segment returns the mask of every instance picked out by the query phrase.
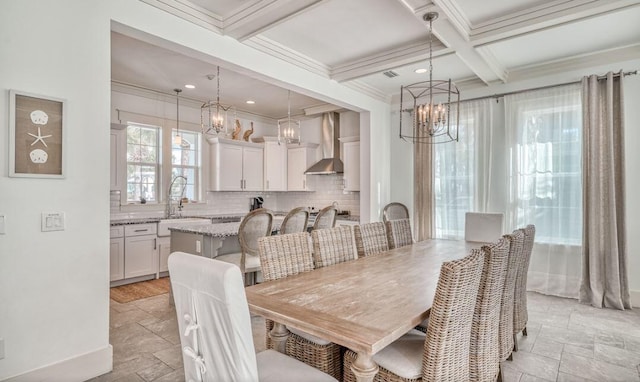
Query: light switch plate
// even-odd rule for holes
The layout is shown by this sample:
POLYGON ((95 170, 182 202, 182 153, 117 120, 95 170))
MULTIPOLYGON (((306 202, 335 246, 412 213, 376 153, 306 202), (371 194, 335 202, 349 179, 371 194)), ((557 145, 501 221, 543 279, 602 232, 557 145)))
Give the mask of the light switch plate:
POLYGON ((60 231, 65 229, 65 216, 64 212, 42 212, 41 229, 42 232, 56 231, 60 231))

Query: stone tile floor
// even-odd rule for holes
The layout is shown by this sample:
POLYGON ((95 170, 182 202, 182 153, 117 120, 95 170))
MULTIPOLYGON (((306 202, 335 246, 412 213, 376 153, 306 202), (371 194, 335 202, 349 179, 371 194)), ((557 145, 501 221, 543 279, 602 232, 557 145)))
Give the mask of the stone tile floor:
MULTIPOLYGON (((527 337, 519 336, 519 351, 514 353, 513 360, 502 363, 506 382, 530 382, 547 381, 570 382, 640 381, 640 310, 620 311, 608 309, 598 309, 579 304, 576 300, 547 296, 529 292, 528 296, 529 320, 527 337)), ((110 313, 110 342, 114 348, 113 371, 90 381, 94 382, 151 382, 177 382, 184 381, 181 352, 175 310, 169 306, 168 294, 157 296, 124 304, 111 300, 110 313)), ((252 326, 255 346, 258 351, 265 349, 264 320, 260 317, 252 317, 252 326)))

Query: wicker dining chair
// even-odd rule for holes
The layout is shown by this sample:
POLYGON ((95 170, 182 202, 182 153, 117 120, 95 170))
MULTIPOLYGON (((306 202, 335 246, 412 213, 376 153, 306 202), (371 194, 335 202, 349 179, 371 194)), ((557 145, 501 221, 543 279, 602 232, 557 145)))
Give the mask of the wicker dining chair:
MULTIPOLYGON (((264 281, 276 280, 314 269, 310 236, 306 231, 304 232, 264 237, 259 239, 259 251, 263 277, 264 281)), ((290 334, 286 344, 286 354, 320 370, 339 380, 342 373, 342 350, 339 345, 323 340, 293 328, 289 328, 290 334)), ((274 344, 270 337, 270 332, 274 325, 273 320, 265 319, 267 349, 274 349, 274 344)))
POLYGON ((309 218, 309 213, 306 207, 298 207, 291 210, 285 217, 281 225, 279 232, 281 234, 287 234, 299 232, 306 232, 309 218))
POLYGON ((524 233, 524 241, 521 260, 517 272, 516 277, 514 297, 513 329, 514 345, 514 351, 517 351, 517 334, 521 332, 525 336, 527 336, 526 326, 528 319, 526 285, 527 287, 527 277, 530 259, 534 243, 536 230, 534 225, 528 225, 522 230, 524 233))
POLYGON ((514 347, 513 332, 513 321, 514 299, 516 276, 523 249, 524 234, 521 230, 517 230, 512 233, 503 236, 509 243, 509 250, 507 268, 503 291, 503 295, 501 303, 499 330, 499 358, 501 362, 510 359, 514 347))
POLYGON ((262 237, 271 235, 273 222, 273 215, 271 211, 265 208, 261 208, 249 212, 243 219, 238 230, 238 238, 241 250, 241 253, 234 253, 217 256, 216 259, 222 261, 234 264, 240 268, 244 278, 246 274, 250 273, 254 275, 253 281, 257 281, 257 272, 261 271, 260 260, 258 252, 258 239, 262 237))
POLYGON ((384 223, 391 220, 404 219, 409 219, 409 213, 408 209, 403 203, 393 202, 386 205, 383 210, 383 214, 382 218, 384 223))
POLYGON ((501 238, 497 242, 490 245, 482 246, 482 250, 485 254, 483 271, 476 303, 471 331, 470 352, 470 382, 494 382, 498 378, 500 369, 499 348, 499 325, 501 301, 506 275, 510 243, 506 240, 501 238))
POLYGON ((334 378, 291 357, 270 349, 256 353, 251 330, 251 320, 240 270, 231 264, 200 256, 175 251, 169 258, 168 265, 172 287, 174 289, 176 310, 185 381, 316 381, 337 382, 334 378))
POLYGON ((314 230, 311 233, 313 244, 313 248, 314 264, 315 268, 320 268, 340 263, 358 258, 358 254, 352 228, 351 226, 339 226, 333 228, 314 230))
POLYGON ((332 228, 335 227, 336 220, 337 216, 337 210, 333 206, 329 206, 320 210, 317 215, 312 230, 332 228))
POLYGON ((390 220, 385 223, 386 227, 389 249, 393 249, 413 244, 412 232, 410 223, 410 219, 398 219, 394 220, 390 220))
POLYGON ((358 253, 358 257, 363 257, 368 256, 386 251, 389 249, 387 236, 385 226, 385 224, 381 222, 374 222, 354 226, 354 235, 358 253))
MULTIPOLYGON (((373 360, 378 364, 379 370, 373 381, 380 382, 450 381, 469 381, 469 345, 473 315, 484 263, 484 252, 479 249, 473 249, 471 254, 462 259, 446 262, 442 264, 431 311, 431 317, 426 334, 413 330, 389 345, 373 356, 373 360)), ((356 382, 351 367, 357 356, 355 352, 347 350, 344 357, 343 382, 356 382)))

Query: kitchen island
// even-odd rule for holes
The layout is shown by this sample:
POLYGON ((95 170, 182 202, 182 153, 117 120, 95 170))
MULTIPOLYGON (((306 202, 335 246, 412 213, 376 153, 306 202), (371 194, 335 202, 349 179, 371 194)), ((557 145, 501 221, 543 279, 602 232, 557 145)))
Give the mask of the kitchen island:
MULTIPOLYGON (((240 247, 238 237, 238 230, 240 226, 241 222, 233 222, 231 223, 224 223, 175 227, 170 227, 171 235, 171 252, 179 251, 203 256, 213 258, 223 254, 234 253, 240 252, 240 247)), ((278 232, 282 219, 274 219, 273 224, 273 231, 278 232)))

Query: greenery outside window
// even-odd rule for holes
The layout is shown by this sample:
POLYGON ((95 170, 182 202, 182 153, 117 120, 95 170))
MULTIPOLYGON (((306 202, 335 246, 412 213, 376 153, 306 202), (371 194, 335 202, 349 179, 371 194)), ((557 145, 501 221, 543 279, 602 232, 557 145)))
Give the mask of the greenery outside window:
POLYGON ((127 202, 158 202, 158 193, 160 162, 160 128, 155 126, 133 124, 129 124, 127 128, 127 202))
MULTIPOLYGON (((181 130, 180 134, 182 137, 182 142, 179 146, 172 142, 171 151, 171 180, 178 176, 183 176, 187 178, 187 181, 183 197, 187 198, 191 201, 200 199, 198 194, 200 179, 200 133, 181 130)), ((181 190, 175 189, 171 191, 171 195, 178 196, 181 190)), ((182 183, 176 182, 174 186, 182 187, 182 183)), ((175 128, 172 132, 172 137, 177 134, 175 128)))

